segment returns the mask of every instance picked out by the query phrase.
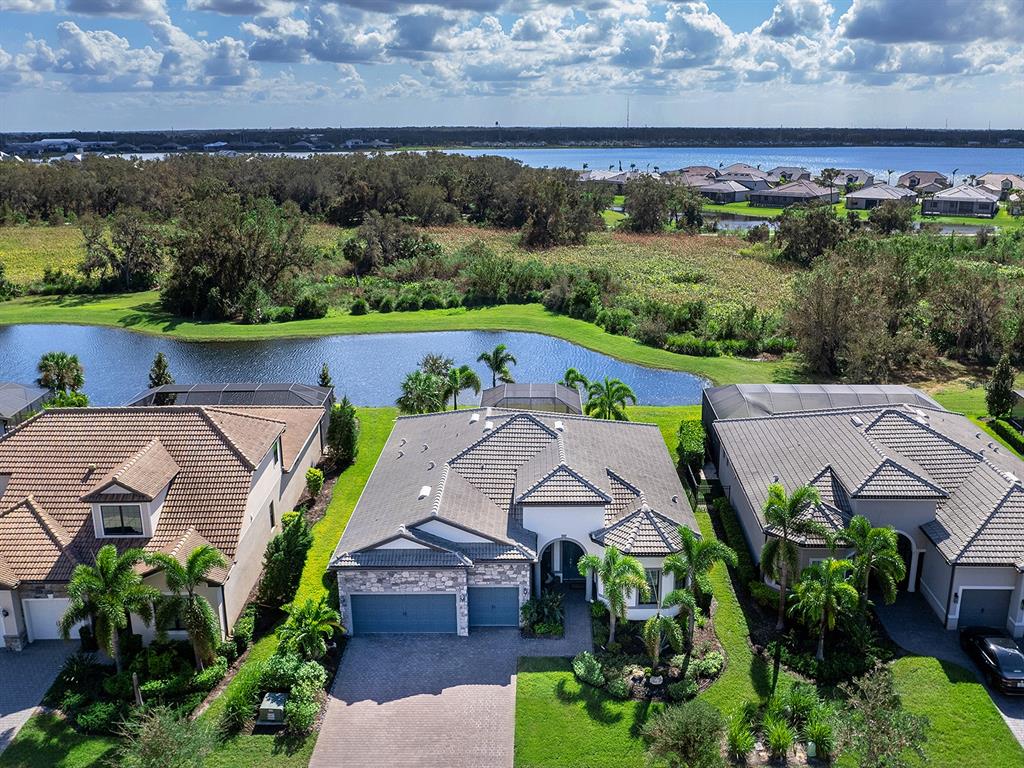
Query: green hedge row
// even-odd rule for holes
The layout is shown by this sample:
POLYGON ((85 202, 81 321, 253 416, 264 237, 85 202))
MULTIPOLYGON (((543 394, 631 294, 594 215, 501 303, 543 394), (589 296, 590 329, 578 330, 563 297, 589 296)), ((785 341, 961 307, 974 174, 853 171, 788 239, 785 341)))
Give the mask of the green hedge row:
POLYGON ((994 419, 988 423, 993 431, 1016 451, 1021 454, 1024 454, 1024 436, 1010 423, 1003 419, 994 419))

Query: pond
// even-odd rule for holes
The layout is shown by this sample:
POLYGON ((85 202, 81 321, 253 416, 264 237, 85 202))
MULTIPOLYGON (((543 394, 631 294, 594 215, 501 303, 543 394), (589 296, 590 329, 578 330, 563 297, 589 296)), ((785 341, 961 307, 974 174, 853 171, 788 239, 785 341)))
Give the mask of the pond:
MULTIPOLYGON (((93 405, 122 405, 148 386, 148 371, 157 352, 165 352, 177 383, 264 382, 278 381, 316 383, 322 363, 328 362, 338 395, 347 394, 355 404, 367 406, 393 405, 405 374, 415 369, 425 353, 438 353, 453 358, 458 365, 470 363, 486 386, 490 386, 490 372, 476 360, 479 354, 503 342, 520 362, 511 369, 515 380, 533 383, 559 381, 568 367, 575 367, 589 377, 620 378, 633 389, 642 405, 699 404, 702 391, 710 382, 693 374, 636 366, 584 348, 564 340, 533 333, 468 331, 351 335, 339 335, 313 338, 234 342, 189 342, 103 327, 64 325, 0 325, 0 381, 32 382, 40 355, 51 350, 77 354, 85 370, 85 390, 93 405)), ((469 404, 474 397, 468 391, 460 401, 469 404)))

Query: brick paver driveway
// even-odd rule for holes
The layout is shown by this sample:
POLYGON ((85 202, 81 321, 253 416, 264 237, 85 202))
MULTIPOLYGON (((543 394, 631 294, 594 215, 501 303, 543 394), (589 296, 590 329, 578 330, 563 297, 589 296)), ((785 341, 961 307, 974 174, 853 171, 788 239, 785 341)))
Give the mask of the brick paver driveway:
POLYGON ((60 670, 65 657, 77 649, 78 643, 64 643, 60 641, 40 641, 27 646, 25 650, 17 653, 9 650, 0 650, 0 753, 4 750, 31 715, 60 670))
MULTIPOLYGON (((893 606, 886 606, 880 599, 876 603, 876 612, 893 641, 909 652, 924 656, 930 656, 962 666, 982 678, 975 664, 960 647, 957 632, 945 630, 937 616, 919 595, 902 592, 893 606)), ((986 687, 993 701, 1019 743, 1024 747, 1024 697, 1009 697, 986 687)))
POLYGON ((576 594, 567 597, 567 635, 559 640, 523 640, 515 629, 476 629, 466 638, 447 635, 379 635, 352 638, 345 651, 309 768, 380 765, 398 768, 511 768, 513 761, 516 668, 519 656, 570 656, 591 646, 589 606, 576 594))

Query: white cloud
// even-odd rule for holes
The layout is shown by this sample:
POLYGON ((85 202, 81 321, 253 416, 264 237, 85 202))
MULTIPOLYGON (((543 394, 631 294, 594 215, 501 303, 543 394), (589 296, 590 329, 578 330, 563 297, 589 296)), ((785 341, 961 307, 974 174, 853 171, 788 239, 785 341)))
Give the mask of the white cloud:
POLYGON ((227 15, 256 16, 288 16, 295 8, 295 3, 282 0, 187 0, 186 9, 193 11, 207 11, 227 15))
POLYGON ((1024 9, 1020 0, 984 0, 980 2, 966 2, 962 0, 854 0, 853 4, 840 20, 839 34, 845 38, 869 40, 881 43, 925 42, 961 44, 977 40, 1010 40, 1019 43, 1024 39, 1024 9))
POLYGON ((814 36, 828 33, 830 29, 830 18, 834 10, 827 0, 778 0, 771 17, 758 27, 759 32, 772 38, 785 38, 797 35, 814 36))
POLYGON ((54 0, 0 0, 0 11, 27 13, 40 13, 51 12, 55 10, 55 4, 54 0))
POLYGON ((64 7, 69 13, 91 16, 148 19, 166 17, 167 13, 164 0, 66 0, 64 7))

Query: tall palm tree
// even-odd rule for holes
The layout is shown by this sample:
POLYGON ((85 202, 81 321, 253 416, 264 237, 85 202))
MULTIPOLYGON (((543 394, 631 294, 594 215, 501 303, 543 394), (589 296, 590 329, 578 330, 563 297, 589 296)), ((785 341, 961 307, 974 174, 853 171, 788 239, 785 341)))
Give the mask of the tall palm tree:
POLYGON ((160 597, 159 591, 144 584, 136 566, 144 560, 143 550, 131 548, 119 554, 113 544, 101 546, 95 557, 95 565, 78 564, 74 570, 67 588, 70 604, 57 625, 62 637, 68 640, 72 627, 84 621, 92 621, 96 638, 103 650, 114 659, 118 673, 122 672, 121 632, 128 627, 128 613, 136 613, 148 625, 153 617, 153 605, 160 597))
POLYGON ((417 370, 406 376, 401 386, 402 394, 397 398, 396 403, 402 412, 412 414, 418 414, 438 412, 444 409, 445 399, 445 381, 438 376, 417 370))
POLYGON ((887 182, 885 183, 889 184, 891 179, 891 176, 894 171, 893 169, 888 169, 886 170, 887 178, 887 182))
POLYGON ((819 633, 816 657, 819 661, 824 660, 824 644, 826 629, 834 630, 838 616, 853 610, 858 600, 858 591, 847 579, 854 565, 849 560, 828 558, 805 569, 794 590, 795 600, 789 611, 800 616, 809 625, 817 624, 819 633))
POLYGON ((611 420, 628 421, 628 417, 625 410, 627 403, 636 404, 637 400, 635 395, 631 388, 620 380, 605 377, 603 381, 593 381, 588 383, 587 390, 588 398, 584 408, 586 414, 595 418, 611 420))
MULTIPOLYGON (((737 566, 737 555, 733 549, 713 538, 703 538, 697 535, 688 527, 681 525, 678 529, 681 540, 681 551, 665 558, 664 569, 673 575, 676 589, 689 590, 696 605, 702 595, 711 595, 711 586, 708 574, 716 562, 724 562, 733 567, 737 566)), ((689 617, 688 635, 692 636, 695 618, 694 612, 690 611, 689 617)))
POLYGON ((67 391, 78 392, 84 385, 84 371, 77 355, 60 352, 49 352, 42 355, 37 367, 39 374, 38 382, 40 386, 58 391, 67 391))
POLYGON ((614 642, 617 621, 625 619, 627 594, 635 588, 645 598, 650 594, 650 590, 643 565, 634 557, 623 555, 614 546, 608 546, 601 557, 591 554, 584 555, 578 562, 578 571, 586 579, 590 570, 598 574, 609 608, 609 643, 614 642))
POLYGON ((321 596, 318 601, 309 598, 302 604, 292 603, 283 607, 289 618, 277 629, 277 636, 283 647, 292 650, 307 660, 318 660, 326 654, 327 648, 326 642, 336 631, 341 629, 339 614, 327 602, 326 596, 321 596))
POLYGON ((458 410, 457 398, 459 393, 466 389, 471 389, 478 395, 482 385, 479 377, 475 371, 467 365, 463 365, 458 368, 453 367, 449 369, 445 382, 445 399, 451 397, 453 404, 453 410, 458 410))
POLYGON ((492 387, 496 386, 499 379, 504 383, 512 383, 512 378, 508 369, 509 364, 516 365, 518 360, 508 350, 505 344, 499 344, 490 352, 485 352, 480 354, 477 361, 485 364, 492 373, 492 387))
POLYGON ((578 390, 581 386, 585 391, 589 386, 589 382, 588 378, 575 368, 571 367, 566 370, 561 383, 568 388, 578 390))
POLYGON ((192 644, 197 670, 202 671, 214 655, 213 650, 220 636, 219 622, 212 606, 206 598, 195 591, 208 579, 213 569, 226 567, 227 563, 219 551, 210 545, 201 545, 190 552, 184 564, 168 554, 156 553, 147 558, 149 563, 160 567, 165 577, 167 588, 172 594, 158 600, 156 613, 157 627, 162 630, 179 618, 187 633, 192 644))
POLYGON ((799 564, 799 550, 792 536, 814 534, 825 536, 828 532, 819 524, 801 517, 806 510, 820 502, 820 495, 814 487, 806 485, 798 488, 788 497, 782 484, 774 483, 769 486, 768 495, 763 511, 767 526, 776 528, 776 533, 770 536, 763 547, 761 564, 767 574, 779 584, 779 598, 777 628, 779 632, 785 627, 786 599, 790 573, 795 572, 799 564))
POLYGON ((851 544, 854 551, 853 563, 854 579, 861 592, 860 603, 862 609, 867 604, 869 587, 872 575, 882 590, 883 598, 888 605, 895 601, 898 584, 906 576, 906 568, 898 549, 898 535, 891 527, 879 528, 873 527, 868 519, 860 515, 855 515, 840 537, 851 544))

